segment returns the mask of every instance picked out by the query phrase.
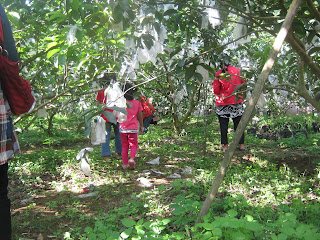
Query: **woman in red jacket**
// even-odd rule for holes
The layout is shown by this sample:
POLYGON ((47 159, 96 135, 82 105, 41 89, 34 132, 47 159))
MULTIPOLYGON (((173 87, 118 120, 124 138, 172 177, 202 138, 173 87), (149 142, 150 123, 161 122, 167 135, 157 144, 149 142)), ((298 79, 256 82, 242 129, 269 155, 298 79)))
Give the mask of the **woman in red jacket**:
MULTIPOLYGON (((221 69, 215 73, 215 78, 213 82, 213 91, 216 96, 216 112, 218 116, 220 126, 221 140, 222 148, 224 151, 228 149, 228 139, 227 134, 228 130, 229 118, 232 118, 234 125, 234 129, 235 131, 240 121, 242 115, 244 111, 243 106, 243 97, 240 95, 235 96, 234 91, 235 87, 245 83, 245 81, 241 78, 240 73, 240 69, 229 65, 229 60, 227 56, 222 57, 221 69)), ((240 150, 244 150, 244 136, 243 134, 239 142, 240 146, 239 145, 240 150)))

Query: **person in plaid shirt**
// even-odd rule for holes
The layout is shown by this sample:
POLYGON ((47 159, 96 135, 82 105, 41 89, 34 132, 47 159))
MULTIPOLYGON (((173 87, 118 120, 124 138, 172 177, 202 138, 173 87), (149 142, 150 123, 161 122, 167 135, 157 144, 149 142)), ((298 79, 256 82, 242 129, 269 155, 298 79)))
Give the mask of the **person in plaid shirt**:
MULTIPOLYGON (((16 134, 14 130, 12 116, 11 111, 9 105, 7 101, 4 97, 2 89, 0 84, 0 238, 4 240, 11 239, 11 224, 10 201, 8 195, 8 161, 12 159, 13 155, 20 152, 18 141, 16 134)), ((8 57, 10 61, 18 61, 19 57, 15 46, 15 42, 13 38, 12 33, 11 27, 3 7, 0 2, 0 16, 1 18, 4 36, 4 45, 8 53, 8 57)))

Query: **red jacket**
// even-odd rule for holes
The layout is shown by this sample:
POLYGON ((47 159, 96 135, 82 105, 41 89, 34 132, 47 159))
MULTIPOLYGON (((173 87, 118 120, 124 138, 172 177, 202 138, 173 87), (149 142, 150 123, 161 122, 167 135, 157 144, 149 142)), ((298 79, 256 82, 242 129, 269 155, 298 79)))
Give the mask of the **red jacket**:
POLYGON ((144 112, 143 119, 148 116, 152 115, 153 112, 155 112, 154 106, 150 103, 149 99, 141 95, 140 98, 141 104, 143 108, 143 114, 144 112))
POLYGON ((245 84, 245 81, 241 79, 240 73, 240 69, 232 66, 228 66, 227 69, 226 76, 225 74, 226 79, 220 75, 222 72, 222 70, 217 71, 215 75, 215 78, 213 82, 213 91, 216 96, 216 104, 217 106, 224 105, 230 105, 239 103, 243 102, 243 97, 238 95, 238 99, 239 97, 241 98, 236 101, 236 97, 235 95, 231 96, 233 92, 235 87, 241 84, 245 84))

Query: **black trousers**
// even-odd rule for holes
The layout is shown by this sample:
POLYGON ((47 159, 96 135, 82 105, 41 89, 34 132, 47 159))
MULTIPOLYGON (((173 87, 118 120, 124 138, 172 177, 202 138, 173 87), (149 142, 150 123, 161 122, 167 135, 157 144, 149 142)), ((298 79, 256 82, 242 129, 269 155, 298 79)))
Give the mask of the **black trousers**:
POLYGON ((10 201, 8 197, 8 163, 1 165, 0 166, 0 239, 7 240, 11 240, 11 220, 10 205, 10 201))
MULTIPOLYGON (((228 132, 229 118, 225 118, 221 117, 218 115, 218 117, 220 125, 221 140, 221 144, 228 144, 228 135, 227 137, 228 132)), ((235 118, 232 118, 234 126, 234 131, 236 130, 239 123, 241 119, 241 116, 239 116, 235 118)), ((239 142, 239 144, 244 144, 244 134, 243 134, 239 142)))
POLYGON ((151 122, 153 118, 153 114, 149 116, 144 118, 143 123, 143 129, 144 127, 143 132, 146 133, 148 132, 148 127, 149 127, 151 122))

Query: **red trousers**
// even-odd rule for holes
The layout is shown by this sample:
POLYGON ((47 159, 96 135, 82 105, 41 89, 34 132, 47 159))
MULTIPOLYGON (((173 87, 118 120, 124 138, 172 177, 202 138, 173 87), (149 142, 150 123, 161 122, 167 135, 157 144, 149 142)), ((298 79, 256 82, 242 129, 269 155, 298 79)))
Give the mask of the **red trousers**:
POLYGON ((138 147, 138 133, 121 133, 120 136, 121 136, 122 150, 122 155, 123 163, 124 165, 128 164, 129 148, 130 150, 130 157, 131 159, 135 159, 138 147))

